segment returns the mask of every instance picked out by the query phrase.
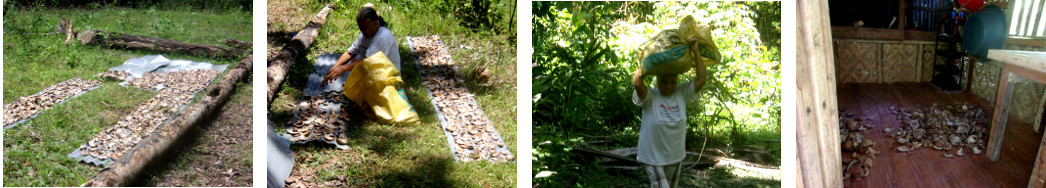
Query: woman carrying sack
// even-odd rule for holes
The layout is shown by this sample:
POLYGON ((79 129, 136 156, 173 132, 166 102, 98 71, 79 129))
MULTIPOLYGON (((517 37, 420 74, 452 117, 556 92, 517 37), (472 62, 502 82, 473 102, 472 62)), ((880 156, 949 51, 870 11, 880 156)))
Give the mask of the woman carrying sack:
MULTIPOLYGON (((700 99, 699 92, 708 80, 707 67, 703 65, 702 58, 695 58, 690 67, 696 71, 696 76, 689 82, 677 85, 679 74, 665 74, 657 75, 656 88, 648 88, 643 81, 644 73, 639 69, 634 73, 632 85, 636 88, 632 99, 634 104, 640 107, 642 111, 637 160, 643 164, 643 168, 648 174, 652 187, 663 188, 673 188, 677 185, 679 175, 682 170, 680 165, 686 154, 685 140, 687 129, 687 110, 686 106, 688 101, 700 99)), ((698 42, 693 42, 689 50, 696 52, 700 51, 698 42)))

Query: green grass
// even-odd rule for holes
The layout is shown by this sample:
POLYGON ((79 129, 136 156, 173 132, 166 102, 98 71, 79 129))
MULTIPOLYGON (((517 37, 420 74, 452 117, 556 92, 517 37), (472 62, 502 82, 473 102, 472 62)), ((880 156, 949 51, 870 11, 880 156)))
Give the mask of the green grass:
MULTIPOLYGON (((409 126, 398 126, 378 123, 360 118, 353 119, 349 134, 351 150, 341 150, 318 144, 292 145, 297 159, 296 170, 307 169, 317 175, 315 181, 343 181, 352 186, 410 187, 423 186, 452 187, 509 187, 515 185, 516 168, 515 161, 504 163, 477 162, 459 163, 454 161, 427 93, 428 88, 422 84, 418 75, 414 59, 407 44, 406 36, 440 35, 461 70, 467 75, 473 66, 485 66, 493 75, 493 84, 470 83, 469 88, 477 97, 477 101, 500 133, 514 155, 521 155, 516 148, 516 88, 515 31, 503 31, 497 32, 480 29, 475 30, 462 27, 459 20, 445 13, 412 6, 395 6, 388 10, 381 8, 390 6, 384 3, 376 3, 380 13, 389 23, 399 45, 408 99, 421 117, 421 124, 409 126), (460 48, 463 44, 471 49, 460 48)), ((312 69, 313 60, 323 53, 343 53, 359 33, 355 21, 355 15, 363 1, 353 1, 337 5, 338 9, 330 14, 315 43, 306 54, 305 58, 300 59, 292 66, 288 76, 268 112, 269 118, 277 123, 276 127, 281 133, 287 121, 293 116, 293 104, 301 98, 307 75, 312 69)), ((291 28, 285 24, 275 24, 269 32, 296 32, 301 28, 291 28)), ((319 3, 306 3, 307 10, 311 11, 307 19, 311 18, 323 4, 319 3)), ((282 46, 283 42, 278 41, 273 45, 282 46)))
MULTIPOLYGON (((75 77, 98 80, 94 75, 121 64, 127 59, 160 53, 149 51, 110 49, 102 47, 63 43, 64 36, 54 35, 49 36, 36 34, 53 31, 61 17, 71 19, 76 30, 97 29, 129 34, 145 35, 202 44, 219 45, 226 38, 251 41, 250 13, 235 12, 217 13, 188 11, 142 10, 119 8, 97 9, 82 9, 76 8, 51 10, 40 8, 9 7, 8 13, 4 18, 4 104, 9 103, 21 97, 28 96, 56 83, 75 77)), ((121 117, 152 97, 156 93, 117 85, 117 81, 105 81, 100 88, 55 106, 35 118, 4 132, 4 186, 75 186, 80 185, 103 168, 81 163, 65 156, 99 132, 111 126, 121 117)), ((171 59, 182 59, 220 64, 238 63, 238 60, 230 60, 174 54, 162 54, 171 59)))

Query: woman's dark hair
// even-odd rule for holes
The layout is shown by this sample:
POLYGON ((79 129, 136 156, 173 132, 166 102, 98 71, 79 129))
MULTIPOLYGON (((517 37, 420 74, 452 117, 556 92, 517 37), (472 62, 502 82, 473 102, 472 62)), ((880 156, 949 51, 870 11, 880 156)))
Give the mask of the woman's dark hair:
POLYGON ((361 9, 357 15, 357 18, 366 18, 372 20, 376 20, 379 22, 379 26, 386 27, 388 27, 386 21, 380 16, 378 14, 374 8, 372 7, 366 6, 361 9))

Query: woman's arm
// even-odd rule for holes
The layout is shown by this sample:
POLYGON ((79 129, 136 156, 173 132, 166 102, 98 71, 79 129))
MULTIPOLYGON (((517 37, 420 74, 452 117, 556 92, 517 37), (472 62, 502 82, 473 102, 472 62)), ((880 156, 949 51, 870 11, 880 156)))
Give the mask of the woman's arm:
POLYGON ((700 52, 700 46, 695 39, 691 48, 692 53, 694 53, 696 61, 692 66, 695 70, 696 76, 694 79, 694 89, 695 93, 699 93, 701 89, 706 83, 708 79, 707 68, 704 64, 703 59, 699 52, 700 52))
POLYGON ((328 71, 325 75, 321 85, 325 85, 332 80, 336 79, 347 71, 351 71, 354 66, 359 62, 357 61, 350 62, 350 60, 354 59, 355 55, 347 51, 341 55, 337 61, 328 71))
POLYGON ((341 55, 337 61, 336 60, 335 66, 347 64, 349 61, 355 57, 355 54, 350 53, 350 51, 346 51, 341 55))
POLYGON ((639 98, 640 102, 641 101, 645 100, 645 98, 648 92, 648 88, 646 86, 643 81, 643 76, 641 71, 637 68, 634 74, 632 84, 634 86, 636 93, 639 98))

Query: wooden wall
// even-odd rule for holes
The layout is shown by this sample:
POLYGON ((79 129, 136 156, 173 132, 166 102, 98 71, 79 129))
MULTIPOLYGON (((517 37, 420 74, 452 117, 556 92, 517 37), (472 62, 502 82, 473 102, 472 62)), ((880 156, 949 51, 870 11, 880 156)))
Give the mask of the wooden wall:
POLYGON ((838 139, 838 113, 837 109, 835 68, 831 37, 831 29, 828 18, 828 1, 800 0, 797 3, 796 56, 796 109, 797 176, 797 187, 842 187, 841 147, 838 139))

